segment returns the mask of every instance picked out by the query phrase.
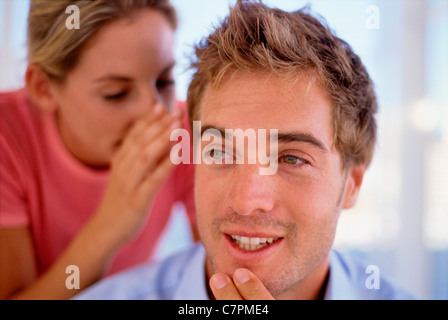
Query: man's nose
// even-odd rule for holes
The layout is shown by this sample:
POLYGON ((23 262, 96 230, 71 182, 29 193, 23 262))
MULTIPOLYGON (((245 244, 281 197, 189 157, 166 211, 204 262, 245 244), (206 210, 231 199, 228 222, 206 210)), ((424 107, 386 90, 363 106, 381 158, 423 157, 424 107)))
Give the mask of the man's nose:
POLYGON ((269 212, 274 209, 275 201, 275 175, 261 175, 259 165, 251 164, 236 164, 233 175, 231 184, 226 195, 228 205, 237 213, 243 215, 248 215, 260 212, 269 212))

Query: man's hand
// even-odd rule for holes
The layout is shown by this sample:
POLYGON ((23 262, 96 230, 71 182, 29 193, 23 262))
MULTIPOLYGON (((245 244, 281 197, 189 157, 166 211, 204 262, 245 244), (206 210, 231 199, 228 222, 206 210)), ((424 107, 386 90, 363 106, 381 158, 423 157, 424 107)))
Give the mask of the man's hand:
POLYGON ((210 279, 210 287, 214 295, 215 299, 220 300, 275 300, 259 279, 249 270, 244 268, 240 268, 235 271, 232 279, 224 273, 215 273, 210 279))

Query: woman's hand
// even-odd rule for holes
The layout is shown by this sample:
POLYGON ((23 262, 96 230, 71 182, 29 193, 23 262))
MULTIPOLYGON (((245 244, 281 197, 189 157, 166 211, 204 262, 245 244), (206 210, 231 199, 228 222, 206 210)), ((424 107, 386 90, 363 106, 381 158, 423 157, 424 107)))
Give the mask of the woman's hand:
POLYGON ((114 234, 118 245, 128 241, 140 230, 147 218, 147 214, 155 194, 174 167, 170 160, 170 135, 172 130, 181 126, 181 118, 182 114, 179 108, 168 114, 164 114, 164 107, 158 104, 149 115, 135 123, 126 137, 121 147, 112 160, 110 177, 103 200, 94 218, 99 219, 104 228, 108 228, 109 234, 114 234))
POLYGON ((0 254, 2 265, 7 272, 0 272, 0 282, 7 277, 11 278, 9 270, 19 269, 23 273, 16 276, 0 293, 0 298, 21 299, 68 299, 80 291, 68 290, 66 286, 66 266, 75 265, 80 269, 80 290, 85 289, 100 278, 109 262, 118 248, 136 235, 145 222, 153 197, 170 173, 174 165, 170 162, 170 133, 175 128, 180 127, 182 114, 179 110, 164 115, 163 106, 158 106, 152 113, 135 124, 128 134, 123 144, 112 160, 110 178, 102 202, 90 221, 84 226, 57 260, 44 274, 37 278, 33 261, 35 255, 31 241, 31 232, 28 228, 8 230, 0 230, 0 237, 3 243, 9 243, 0 254), (20 246, 20 260, 14 258, 20 246))

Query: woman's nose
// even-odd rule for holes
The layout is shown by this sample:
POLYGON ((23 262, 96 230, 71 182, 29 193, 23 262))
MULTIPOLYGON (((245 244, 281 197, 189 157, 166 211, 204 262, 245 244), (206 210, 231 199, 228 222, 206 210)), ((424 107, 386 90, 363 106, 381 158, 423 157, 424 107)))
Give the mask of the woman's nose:
POLYGON ((140 94, 138 98, 136 112, 136 116, 137 118, 142 117, 146 115, 154 109, 158 103, 162 103, 162 100, 156 90, 150 88, 146 90, 143 90, 140 94))

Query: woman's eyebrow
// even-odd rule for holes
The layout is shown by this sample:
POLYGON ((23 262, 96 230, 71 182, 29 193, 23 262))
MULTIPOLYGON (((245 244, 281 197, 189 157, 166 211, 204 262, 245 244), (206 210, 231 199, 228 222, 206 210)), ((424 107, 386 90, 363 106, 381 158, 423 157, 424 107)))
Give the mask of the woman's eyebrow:
POLYGON ((112 74, 108 74, 106 75, 101 77, 94 80, 94 82, 98 82, 113 81, 128 82, 132 82, 132 80, 130 77, 122 75, 112 74))
MULTIPOLYGON (((130 77, 125 75, 115 74, 107 74, 105 75, 100 77, 94 80, 94 82, 116 81, 125 82, 131 82, 134 80, 130 77)), ((172 62, 160 72, 160 74, 164 74, 170 72, 174 67, 176 62, 172 62)))
POLYGON ((168 66, 164 68, 160 74, 162 74, 162 75, 171 71, 175 66, 176 62, 172 61, 174 62, 171 62, 168 66))

